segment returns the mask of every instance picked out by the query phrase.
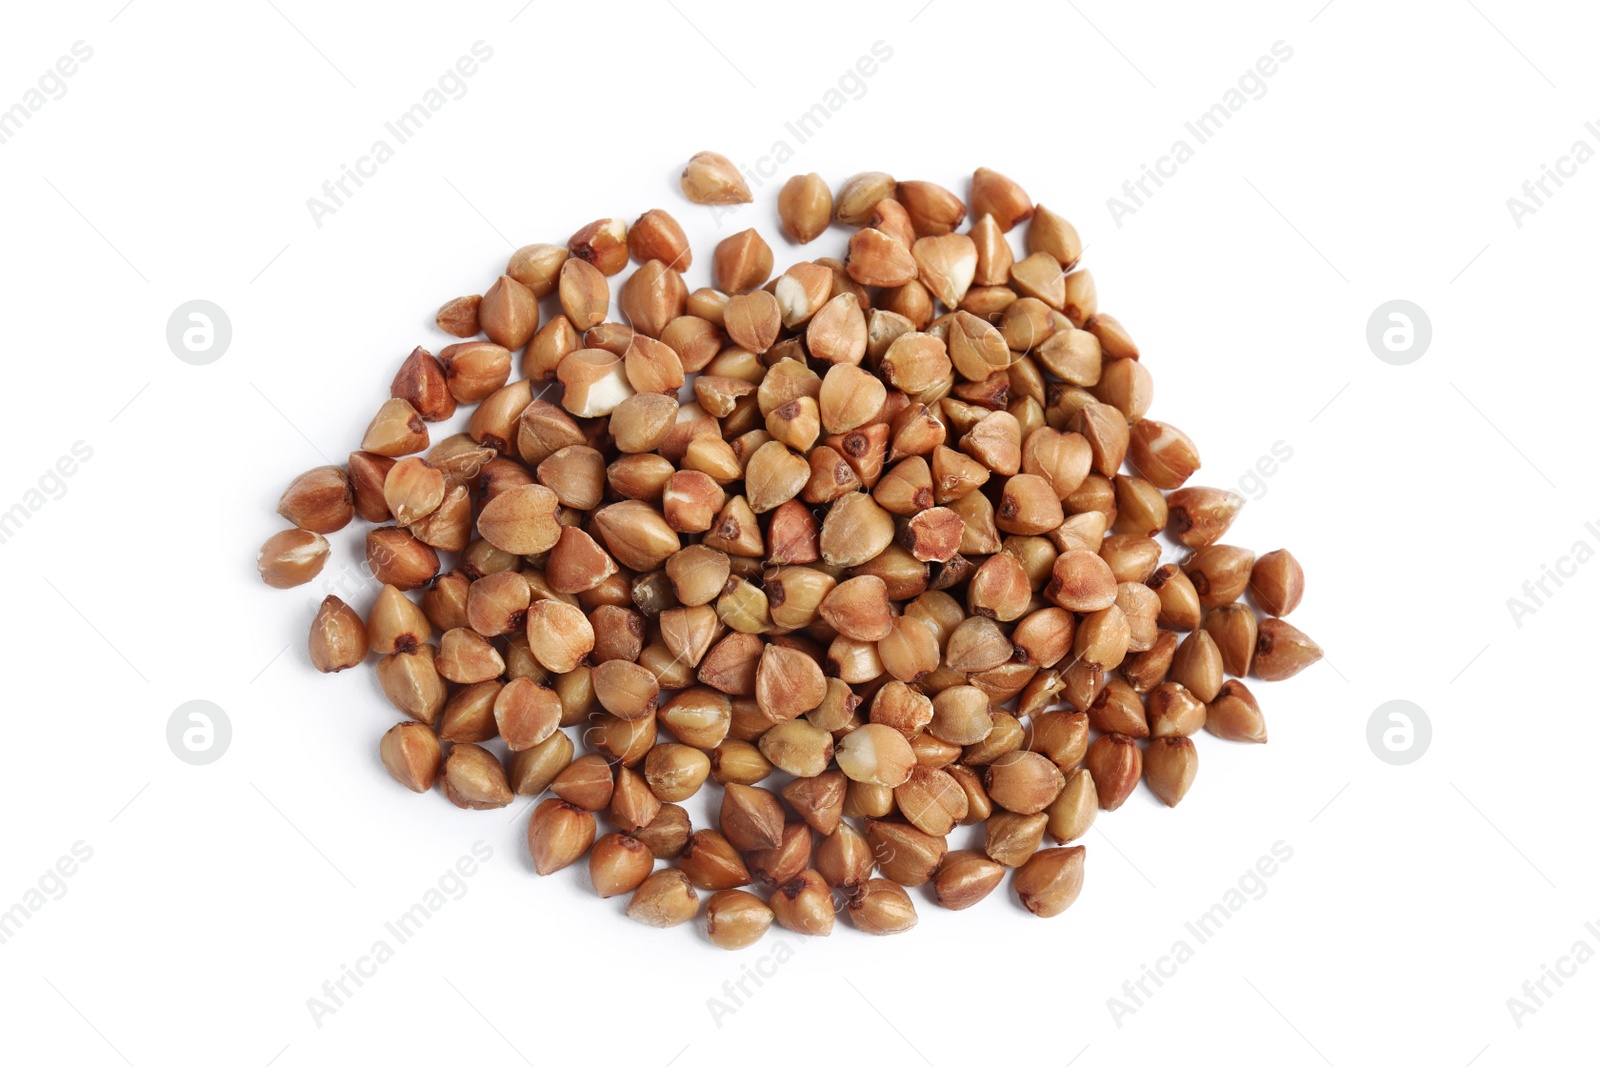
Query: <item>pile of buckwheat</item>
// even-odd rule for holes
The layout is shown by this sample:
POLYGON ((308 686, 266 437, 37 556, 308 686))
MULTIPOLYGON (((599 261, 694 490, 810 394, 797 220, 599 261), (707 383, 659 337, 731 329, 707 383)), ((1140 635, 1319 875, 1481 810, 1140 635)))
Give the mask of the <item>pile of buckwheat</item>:
MULTIPOLYGON (((262 546, 258 570, 277 589, 312 581, 330 553, 326 535, 364 519, 367 563, 379 589, 366 617, 329 595, 310 626, 310 661, 325 673, 357 666, 374 653, 381 690, 405 717, 380 739, 382 761, 399 784, 479 810, 546 793, 527 825, 534 867, 548 875, 584 858, 599 896, 632 895, 625 913, 649 926, 677 926, 705 911, 709 939, 727 949, 754 943, 774 921, 801 934, 828 934, 840 907, 861 931, 895 934, 917 923, 910 889, 930 883, 938 906, 966 909, 990 894, 1010 868, 1021 905, 1041 917, 1065 911, 1082 888, 1085 834, 1099 811, 1119 808, 1141 780, 1168 806, 1184 798, 1197 772, 1196 733, 1264 743, 1263 714, 1241 678, 1285 679, 1321 658, 1320 648, 1283 618, 1301 601, 1304 574, 1293 556, 1219 544, 1243 502, 1234 492, 1187 485, 1200 457, 1181 429, 1149 418, 1153 379, 1127 329, 1100 310, 1075 228, 1002 175, 980 167, 966 200, 933 183, 859 173, 834 193, 816 173, 789 179, 777 202, 782 233, 805 245, 836 224, 853 229, 845 258, 796 262, 774 278, 774 251, 754 228, 721 240, 712 253, 713 288, 687 289, 692 253, 680 225, 663 210, 584 225, 565 243, 521 247, 486 293, 447 301, 435 322, 462 342, 409 354, 346 467, 322 466, 293 480, 278 508, 291 525, 262 546), (683 805, 710 780, 721 790, 717 825, 695 830, 683 805), (464 431, 432 443, 428 425, 455 417, 459 405, 475 405, 464 431), (954 829, 981 823, 981 848, 948 849, 954 829), (1162 565, 1162 531, 1191 552, 1162 565), (1027 256, 1018 259, 1006 235, 1019 227, 1027 256)), ((749 203, 747 183, 726 157, 703 151, 683 171, 682 190, 694 204, 749 203)))

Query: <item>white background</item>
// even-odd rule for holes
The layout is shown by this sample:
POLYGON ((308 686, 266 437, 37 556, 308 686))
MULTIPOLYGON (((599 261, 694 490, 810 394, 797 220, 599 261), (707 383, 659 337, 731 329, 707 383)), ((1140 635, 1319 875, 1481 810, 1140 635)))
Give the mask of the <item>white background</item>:
MULTIPOLYGON (((94 851, 0 951, 3 1057, 9 1062, 339 1064, 403 1056, 403 1062, 544 1063, 575 1050, 613 1063, 970 1062, 995 1055, 1046 1063, 1448 1064, 1591 1062, 1599 963, 1581 967, 1538 1011, 1515 1022, 1506 1001, 1582 939, 1598 949, 1589 680, 1597 564, 1585 565, 1518 626, 1506 607, 1527 580, 1600 532, 1590 435, 1598 163, 1585 167, 1519 228, 1505 201, 1585 138, 1599 140, 1594 15, 1575 4, 312 4, 121 0, 11 10, 0 41, 0 107, 10 107, 78 40, 94 56, 0 149, 8 349, 2 510, 81 440, 94 455, 4 545, 10 770, 1 780, 0 909, 21 901, 75 841, 94 851), (1143 790, 1089 834, 1086 890, 1067 915, 1044 922, 1021 912, 1007 890, 960 914, 921 909, 912 935, 875 941, 842 924, 832 938, 769 937, 758 949, 723 953, 690 927, 658 933, 622 919, 575 871, 539 880, 525 858, 523 806, 488 814, 397 789, 376 760, 376 739, 394 719, 369 670, 318 676, 303 651, 311 601, 324 583, 283 594, 262 587, 252 565, 286 481, 306 467, 343 459, 412 346, 446 343, 433 309, 455 294, 483 291, 514 247, 657 206, 682 219, 696 244, 690 286, 704 284, 718 237, 754 225, 772 238, 781 266, 802 254, 775 233, 775 190, 792 173, 819 171, 833 184, 864 168, 965 188, 966 175, 987 164, 1078 225, 1103 308, 1133 329, 1158 384, 1153 415, 1182 426, 1200 443, 1200 484, 1235 486, 1278 441, 1292 448, 1228 538, 1264 550, 1289 546, 1310 576, 1295 622, 1319 640, 1328 660, 1292 681, 1257 688, 1272 732, 1265 748, 1199 738, 1202 766, 1194 791, 1166 811, 1143 790), (479 840, 494 851, 465 890, 320 1027, 306 1005, 479 840), (1144 207, 1115 226, 1107 202, 1280 40, 1294 56, 1144 207), (494 58, 320 229, 305 207, 478 40, 494 58), (1264 894, 1239 912, 1134 1013, 1114 1022, 1109 1001, 1279 841, 1293 849, 1264 894), (737 215, 718 220, 681 198, 676 178, 693 150, 712 147, 751 167, 782 138, 795 156, 737 215), (1418 303, 1432 320, 1433 342, 1419 362, 1391 366, 1366 343, 1366 323, 1392 298, 1418 303), (174 307, 200 297, 227 311, 234 339, 209 366, 180 362, 164 329, 174 307), (216 702, 232 721, 227 753, 195 768, 173 757, 164 738, 181 702, 216 702), (1393 698, 1427 712, 1434 739, 1408 766, 1382 763, 1367 746, 1374 708, 1393 698), (783 123, 807 111, 879 40, 893 49, 863 89, 803 146, 783 123), (769 980, 720 1024, 707 1009, 783 941, 794 946, 769 980)), ((340 536, 325 581, 359 561, 359 522, 340 536)), ((842 253, 838 228, 803 252, 842 253)))

